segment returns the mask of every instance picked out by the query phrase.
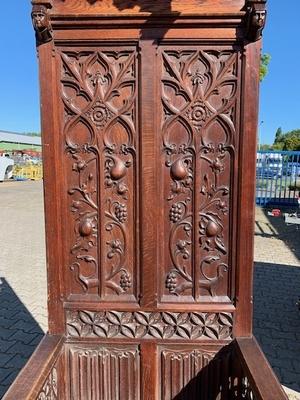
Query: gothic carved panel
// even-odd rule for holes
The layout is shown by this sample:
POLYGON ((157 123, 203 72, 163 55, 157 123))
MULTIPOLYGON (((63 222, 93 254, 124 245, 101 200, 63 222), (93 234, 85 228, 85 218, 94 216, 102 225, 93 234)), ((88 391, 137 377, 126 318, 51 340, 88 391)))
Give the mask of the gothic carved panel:
POLYGON ((103 400, 113 399, 118 400, 129 399, 136 400, 140 400, 140 376, 139 378, 140 370, 139 366, 140 360, 139 350, 137 346, 121 345, 123 346, 115 346, 107 345, 103 346, 95 345, 90 347, 83 345, 74 345, 69 350, 69 360, 70 398, 80 400, 92 399, 103 400))
POLYGON ((162 187, 164 210, 164 230, 162 234, 164 267, 164 273, 162 293, 164 301, 199 301, 228 295, 229 275, 229 236, 230 206, 232 201, 233 173, 236 139, 239 59, 237 51, 223 49, 213 50, 198 48, 174 48, 173 50, 161 49, 162 76, 161 81, 161 100, 162 164, 163 172, 162 187))
POLYGON ((176 345, 165 345, 160 347, 160 379, 161 395, 160 400, 187 399, 224 399, 230 398, 229 393, 231 383, 229 375, 232 365, 230 346, 225 346, 221 350, 219 346, 214 346, 176 345))
POLYGON ((67 324, 67 333, 69 337, 79 337, 83 338, 88 337, 113 338, 178 339, 194 339, 192 340, 207 339, 211 340, 218 339, 222 339, 226 340, 232 338, 232 314, 223 312, 219 313, 203 313, 199 312, 185 313, 163 312, 131 312, 111 311, 95 312, 82 310, 80 311, 68 311, 66 316, 67 324))
POLYGON ((134 278, 137 272, 138 248, 136 239, 137 187, 137 94, 137 56, 136 49, 126 45, 126 49, 109 47, 93 51, 81 49, 77 50, 65 49, 61 52, 62 72, 61 80, 62 86, 62 98, 64 109, 64 131, 67 157, 65 173, 68 181, 69 225, 71 241, 70 243, 69 266, 74 278, 70 292, 74 294, 94 294, 104 299, 121 298, 130 301, 136 298, 137 282, 134 278))
MULTIPOLYGON (((184 347, 178 349, 172 348, 166 346, 167 349, 162 348, 161 355, 161 367, 160 376, 161 400, 173 400, 183 390, 189 390, 188 387, 193 385, 193 379, 197 377, 201 370, 208 365, 216 353, 216 351, 210 351, 203 349, 198 349, 194 350, 184 347)), ((184 397, 181 398, 195 398, 191 395, 200 395, 200 383, 194 385, 196 387, 191 389, 190 396, 184 397)))

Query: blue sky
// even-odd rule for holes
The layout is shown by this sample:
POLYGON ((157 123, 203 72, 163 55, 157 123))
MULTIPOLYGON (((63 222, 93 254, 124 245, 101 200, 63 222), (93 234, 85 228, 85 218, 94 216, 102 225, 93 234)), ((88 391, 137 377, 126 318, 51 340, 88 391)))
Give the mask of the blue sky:
MULTIPOLYGON (((259 130, 261 143, 272 143, 276 129, 281 126, 284 131, 300 128, 300 54, 299 50, 300 34, 299 28, 300 0, 287 0, 287 5, 283 6, 282 1, 276 0, 269 0, 267 25, 264 35, 264 52, 270 53, 272 57, 268 75, 261 85, 260 114, 259 118, 260 124, 259 130)), ((0 85, 1 89, 0 104, 0 129, 20 132, 40 130, 38 90, 38 76, 34 36, 31 25, 30 12, 30 0, 12 0, 1 3, 0 26, 0 85)))

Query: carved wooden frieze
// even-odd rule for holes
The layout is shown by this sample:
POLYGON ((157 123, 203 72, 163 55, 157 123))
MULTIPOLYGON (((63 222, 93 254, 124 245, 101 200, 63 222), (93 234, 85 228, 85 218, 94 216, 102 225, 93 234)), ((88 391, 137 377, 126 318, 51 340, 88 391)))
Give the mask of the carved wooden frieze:
POLYGON ((67 336, 77 338, 91 337, 110 338, 116 338, 175 339, 231 339, 232 335, 232 331, 233 317, 231 313, 222 312, 218 313, 205 313, 197 312, 185 313, 163 312, 131 312, 111 311, 95 312, 82 310, 80 311, 67 311, 66 319, 67 323, 67 336))
POLYGON ((58 396, 57 375, 57 371, 55 367, 51 370, 51 371, 48 377, 41 390, 36 398, 36 400, 59 400, 58 396))
POLYGON ((139 350, 137 346, 124 345, 120 346, 110 346, 96 345, 89 347, 82 345, 75 345, 70 348, 68 356, 69 360, 70 398, 80 400, 90 399, 105 400, 109 399, 120 400, 127 399, 136 400, 140 400, 140 357, 139 350))
POLYGON ((239 61, 238 52, 228 49, 211 50, 200 48, 175 48, 161 50, 162 74, 161 99, 162 103, 161 129, 162 135, 162 148, 164 223, 163 239, 165 244, 164 249, 165 271, 163 297, 164 301, 172 301, 172 297, 177 296, 177 301, 200 301, 205 297, 228 296, 229 246, 229 229, 231 195, 236 136, 237 113, 238 75, 239 61))
POLYGON ((136 152, 137 142, 137 56, 136 49, 126 45, 126 49, 109 47, 102 50, 65 50, 61 51, 62 73, 62 99, 64 107, 64 129, 67 159, 68 194, 70 215, 71 236, 73 241, 70 245, 69 267, 78 283, 75 293, 81 288, 80 293, 95 294, 104 299, 122 296, 126 300, 135 299, 137 287, 134 280, 137 264, 136 224, 137 156, 136 152))

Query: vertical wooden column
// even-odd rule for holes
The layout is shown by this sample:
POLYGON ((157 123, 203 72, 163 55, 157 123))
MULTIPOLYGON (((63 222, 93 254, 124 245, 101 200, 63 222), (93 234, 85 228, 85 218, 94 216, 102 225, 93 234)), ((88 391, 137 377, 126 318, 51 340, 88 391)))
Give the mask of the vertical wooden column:
POLYGON ((44 195, 46 236, 48 293, 49 329, 50 334, 64 334, 64 317, 62 301, 62 297, 64 292, 63 285, 63 280, 61 271, 62 265, 61 213, 60 206, 61 191, 59 187, 61 174, 61 167, 60 162, 61 158, 60 149, 59 120, 58 111, 56 65, 55 51, 52 41, 39 46, 38 50, 40 71, 40 83, 42 134, 44 169, 44 195))
POLYGON ((236 311, 235 336, 252 336, 253 301, 253 263, 254 241, 255 203, 255 184, 256 162, 257 131, 258 119, 258 107, 257 107, 259 92, 259 65, 261 46, 261 41, 246 45, 245 50, 243 64, 243 81, 241 112, 242 110, 241 125, 240 158, 239 175, 239 195, 237 237, 237 268, 236 311))
POLYGON ((156 47, 153 43, 153 40, 141 40, 140 45, 141 69, 140 93, 141 103, 141 119, 140 124, 141 130, 140 134, 142 138, 141 151, 141 178, 140 194, 142 207, 141 230, 141 263, 142 267, 141 298, 140 303, 141 307, 146 308, 156 307, 157 301, 157 281, 158 277, 157 264, 157 218, 158 208, 156 204, 157 200, 157 184, 156 139, 157 141, 155 105, 156 91, 156 47))

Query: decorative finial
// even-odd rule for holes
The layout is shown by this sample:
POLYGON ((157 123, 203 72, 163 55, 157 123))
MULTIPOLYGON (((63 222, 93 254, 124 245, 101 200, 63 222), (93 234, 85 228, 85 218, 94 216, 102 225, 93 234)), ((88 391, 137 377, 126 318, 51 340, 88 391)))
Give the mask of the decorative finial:
POLYGON ((246 4, 247 8, 247 39, 252 42, 259 40, 262 36, 262 32, 264 28, 266 20, 267 11, 266 10, 266 0, 248 0, 246 4))
POLYGON ((48 8, 46 5, 40 4, 33 4, 32 12, 31 14, 33 26, 35 30, 37 45, 43 44, 48 42, 52 40, 52 30, 48 13, 48 8))

